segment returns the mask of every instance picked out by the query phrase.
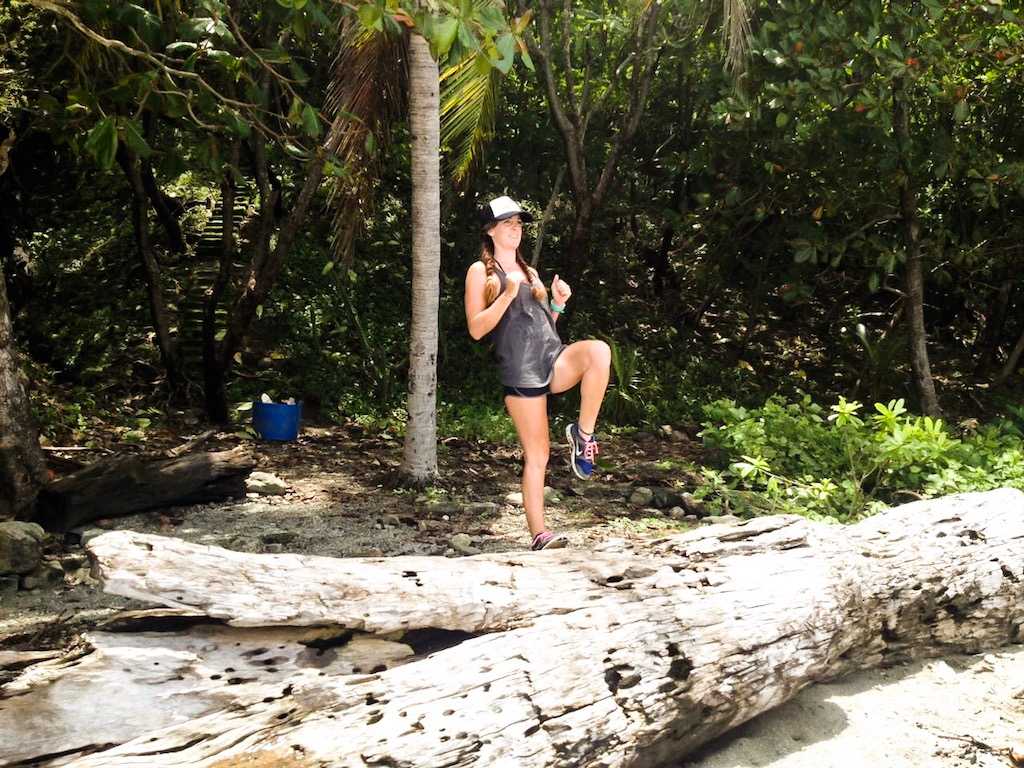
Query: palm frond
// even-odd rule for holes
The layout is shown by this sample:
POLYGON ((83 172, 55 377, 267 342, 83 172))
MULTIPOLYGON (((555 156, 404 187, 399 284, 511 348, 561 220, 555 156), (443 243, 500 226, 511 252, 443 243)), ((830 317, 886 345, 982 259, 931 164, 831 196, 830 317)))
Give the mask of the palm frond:
POLYGON ((479 53, 442 70, 440 97, 441 147, 448 151, 446 161, 451 178, 458 184, 463 183, 480 164, 484 146, 493 136, 497 101, 500 90, 501 73, 482 58, 484 54, 479 53))
POLYGON ((744 70, 746 55, 749 49, 752 37, 752 33, 750 21, 752 12, 752 4, 747 0, 722 0, 723 4, 722 34, 726 52, 726 69, 736 75, 744 70))
POLYGON ((342 176, 334 178, 330 198, 334 214, 333 245, 335 257, 344 262, 349 260, 352 241, 362 225, 362 215, 369 206, 377 162, 366 146, 371 134, 379 146, 385 146, 389 139, 389 127, 405 113, 407 100, 406 44, 405 39, 367 31, 354 16, 343 20, 325 104, 327 112, 337 118, 337 136, 332 137, 337 160, 343 170, 342 176))

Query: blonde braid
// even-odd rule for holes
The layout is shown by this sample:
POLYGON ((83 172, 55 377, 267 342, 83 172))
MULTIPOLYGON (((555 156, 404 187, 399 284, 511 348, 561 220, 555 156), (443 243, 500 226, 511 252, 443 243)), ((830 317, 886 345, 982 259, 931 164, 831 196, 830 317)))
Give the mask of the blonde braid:
POLYGON ((484 263, 486 274, 486 279, 484 289, 485 306, 490 306, 497 298, 501 288, 500 279, 495 270, 495 260, 492 249, 488 248, 485 240, 480 259, 484 263))
POLYGON ((516 249, 516 258, 517 264, 524 275, 528 276, 531 286, 531 292, 535 299, 539 302, 546 305, 547 295, 546 289, 540 280, 537 272, 533 268, 529 267, 522 256, 519 248, 516 249))

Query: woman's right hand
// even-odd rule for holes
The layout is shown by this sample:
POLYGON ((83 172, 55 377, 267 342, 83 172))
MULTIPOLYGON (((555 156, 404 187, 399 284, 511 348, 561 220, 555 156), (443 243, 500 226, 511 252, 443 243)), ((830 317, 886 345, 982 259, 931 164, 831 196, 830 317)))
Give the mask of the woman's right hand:
POLYGON ((515 298, 518 294, 520 286, 526 281, 526 277, 523 272, 517 270, 506 274, 506 278, 505 293, 511 298, 515 298))

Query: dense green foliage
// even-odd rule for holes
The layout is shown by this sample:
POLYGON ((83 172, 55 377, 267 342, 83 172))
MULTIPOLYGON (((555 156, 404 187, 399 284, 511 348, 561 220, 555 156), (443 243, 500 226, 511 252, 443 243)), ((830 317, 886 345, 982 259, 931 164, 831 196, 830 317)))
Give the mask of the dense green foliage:
MULTIPOLYGON (((513 441, 488 350, 466 334, 461 291, 466 269, 479 252, 476 205, 496 194, 511 193, 544 220, 538 266, 547 282, 556 271, 574 285, 564 336, 605 338, 612 344, 614 376, 602 417, 617 427, 704 423, 705 442, 722 456, 702 494, 742 512, 805 511, 846 520, 911 497, 1008 484, 1021 487, 1019 340, 1024 336, 1024 129, 1024 47, 1019 2, 815 3, 803 0, 753 4, 751 47, 742 74, 727 74, 717 12, 689 2, 667 3, 656 34, 657 64, 636 138, 618 158, 613 182, 590 224, 585 255, 570 258, 579 201, 560 178, 567 154, 551 119, 548 94, 519 35, 536 33, 536 20, 489 2, 441 3, 427 19, 410 3, 220 2, 118 4, 91 0, 72 5, 89 28, 153 54, 150 61, 88 39, 63 19, 19 1, 1 8, 0 123, 18 135, 0 183, 0 253, 44 431, 57 441, 87 434, 93 418, 112 419, 129 439, 144 438, 146 425, 202 406, 202 374, 186 365, 184 393, 171 392, 155 336, 146 277, 132 237, 132 190, 118 166, 118 150, 135 153, 173 204, 188 248, 181 253, 148 209, 173 340, 186 347, 180 310, 201 260, 200 245, 228 179, 249 208, 238 241, 242 261, 255 252, 260 201, 254 136, 262 136, 273 188, 293 200, 334 117, 329 97, 340 22, 356 18, 362 29, 398 35, 411 24, 430 29, 436 50, 485 68, 496 91, 459 117, 477 139, 492 134, 482 153, 461 140, 444 148, 449 170, 443 184, 439 388, 441 434, 513 441), (923 420, 908 353, 907 222, 899 194, 913 190, 915 231, 924 265, 923 313, 932 368, 946 421, 923 420), (899 143, 893 131, 897 99, 908 114, 909 143, 899 143), (865 417, 854 401, 887 404, 865 417)), ((358 154, 331 156, 322 185, 234 360, 226 395, 236 406, 263 392, 303 398, 310 416, 402 430, 410 307, 409 136, 401 122, 380 123, 361 135, 358 154), (345 259, 336 247, 335 196, 362 173, 373 173, 354 214, 357 236, 345 259)), ((581 2, 553 24, 560 60, 554 87, 591 106, 583 145, 592 176, 600 170, 630 108, 635 23, 644 5, 581 2)), ((555 418, 572 413, 570 397, 552 401, 555 418)))
POLYGON ((1005 487, 1024 488, 1024 446, 1020 427, 1024 411, 1017 408, 1018 424, 1008 420, 980 427, 974 423, 964 423, 962 435, 956 435, 940 420, 908 414, 902 400, 876 404, 870 417, 861 416, 862 404, 841 399, 826 412, 807 395, 795 403, 772 397, 760 408, 746 409, 729 400, 720 400, 705 406, 704 443, 720 452, 728 465, 725 470, 708 472, 707 477, 726 503, 742 513, 795 512, 850 522, 887 505, 918 497, 1005 487))

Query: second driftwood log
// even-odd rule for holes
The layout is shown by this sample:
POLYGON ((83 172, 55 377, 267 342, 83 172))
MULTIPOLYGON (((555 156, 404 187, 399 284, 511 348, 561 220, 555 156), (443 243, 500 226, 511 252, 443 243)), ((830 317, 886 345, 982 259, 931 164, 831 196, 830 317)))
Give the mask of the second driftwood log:
POLYGON ((244 497, 246 479, 255 466, 252 456, 242 448, 227 451, 196 453, 177 458, 155 459, 137 456, 120 456, 98 461, 45 487, 38 500, 35 521, 48 530, 65 531, 96 519, 122 516, 148 510, 244 497))

